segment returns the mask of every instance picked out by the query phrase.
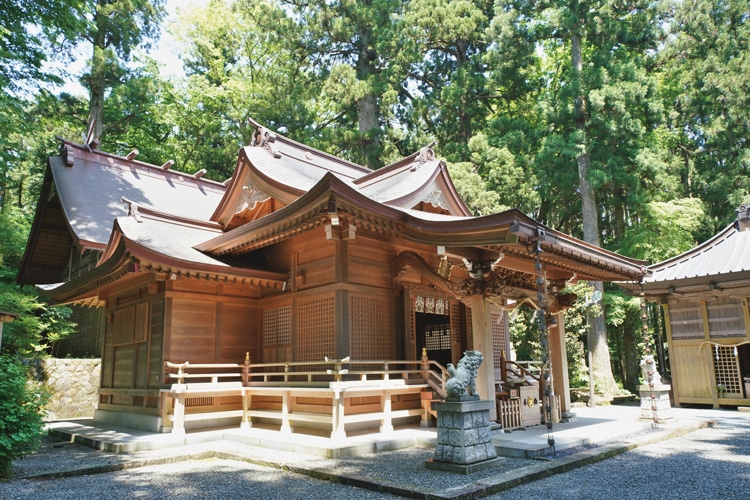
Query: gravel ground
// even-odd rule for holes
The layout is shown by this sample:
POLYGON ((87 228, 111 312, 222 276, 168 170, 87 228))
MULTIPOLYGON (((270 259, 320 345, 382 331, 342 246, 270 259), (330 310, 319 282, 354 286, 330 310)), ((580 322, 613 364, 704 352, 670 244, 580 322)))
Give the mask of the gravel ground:
MULTIPOLYGON (((424 469, 424 461, 432 457, 432 449, 414 448, 355 458, 330 459, 250 447, 227 442, 197 445, 166 450, 126 454, 106 453, 47 437, 39 452, 14 463, 15 480, 0 484, 0 499, 46 498, 57 499, 175 497, 188 499, 211 498, 296 499, 324 498, 369 499, 399 497, 317 479, 287 470, 299 468, 314 472, 363 477, 389 485, 436 492, 541 462, 510 458, 502 468, 465 476, 424 469), (33 476, 96 466, 126 468, 112 472, 52 479, 40 479, 33 476), (184 459, 211 455, 216 451, 223 453, 220 458, 184 459), (176 463, 157 463, 173 460, 177 453, 181 456, 176 463)), ((556 499, 603 498, 750 498, 750 414, 727 411, 704 410, 689 415, 719 420, 719 427, 700 430, 678 438, 639 448, 604 461, 518 487, 490 498, 556 499)))
POLYGON ((509 491, 488 497, 492 499, 519 498, 526 500, 560 500, 588 498, 633 499, 720 499, 733 498, 750 499, 750 414, 730 411, 707 410, 694 412, 696 416, 718 419, 718 427, 699 430, 677 438, 639 448, 600 462, 558 475, 517 487, 509 491))

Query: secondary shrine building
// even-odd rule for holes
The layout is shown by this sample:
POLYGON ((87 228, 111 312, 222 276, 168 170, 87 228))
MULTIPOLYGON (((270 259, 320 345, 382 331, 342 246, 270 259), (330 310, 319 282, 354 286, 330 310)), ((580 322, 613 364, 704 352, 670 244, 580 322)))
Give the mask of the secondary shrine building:
POLYGON ((456 363, 467 349, 479 350, 486 356, 476 383, 481 397, 493 399, 512 363, 503 356, 508 349, 506 310, 524 303, 537 307, 540 290, 549 316, 550 352, 556 404, 562 413, 570 409, 563 323, 561 314, 572 298, 559 295, 567 282, 578 280, 641 281, 644 262, 629 259, 552 230, 516 210, 474 218, 454 188, 445 164, 429 146, 377 172, 294 142, 258 125, 251 145, 240 149, 234 176, 223 184, 171 170, 171 161, 159 166, 137 161, 134 153, 124 158, 63 140, 60 156, 50 158, 44 188, 19 277, 21 283, 41 285, 56 303, 103 310, 102 375, 97 420, 161 432, 225 421, 279 424, 282 431, 305 426, 326 428, 336 435, 373 423, 383 430, 410 419, 430 423, 429 399, 440 396, 447 363, 456 363))
MULTIPOLYGON (((710 404, 714 406, 745 406, 750 398, 750 310, 748 303, 750 294, 750 205, 741 205, 737 210, 737 219, 709 240, 678 256, 649 266, 649 275, 643 279, 643 294, 649 300, 661 304, 664 312, 671 376, 672 393, 676 404, 710 404)), ((632 284, 621 284, 636 294, 639 288, 632 284)))

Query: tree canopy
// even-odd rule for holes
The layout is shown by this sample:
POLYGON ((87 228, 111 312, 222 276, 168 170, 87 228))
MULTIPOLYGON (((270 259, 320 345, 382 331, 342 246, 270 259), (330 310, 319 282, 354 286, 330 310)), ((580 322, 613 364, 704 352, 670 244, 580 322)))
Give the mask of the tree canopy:
MULTIPOLYGON (((61 0, 0 2, 5 14, 0 27, 0 201, 9 239, 3 245, 4 265, 11 271, 38 194, 46 156, 55 151, 54 134, 78 141, 95 117, 94 138, 101 138, 104 149, 122 154, 137 148, 141 159, 158 164, 174 158, 176 168, 191 172, 206 168, 209 177, 222 181, 232 174, 238 148, 250 141, 250 118, 294 139, 377 169, 435 140, 459 191, 477 216, 514 206, 552 227, 630 256, 656 261, 684 252, 731 221, 738 204, 750 201, 750 57, 749 9, 741 0, 594 1, 530 0, 212 0, 199 6, 183 5, 167 21, 165 0, 61 0), (71 76, 46 70, 45 62, 63 58, 77 42, 90 47, 88 69, 80 76, 86 91, 78 95, 62 94, 48 85, 71 76), (145 51, 167 29, 178 43, 185 76, 165 78, 145 51)), ((631 335, 627 301, 610 298, 600 321, 612 337, 631 335)), ((625 372, 612 363, 620 379, 625 372)))

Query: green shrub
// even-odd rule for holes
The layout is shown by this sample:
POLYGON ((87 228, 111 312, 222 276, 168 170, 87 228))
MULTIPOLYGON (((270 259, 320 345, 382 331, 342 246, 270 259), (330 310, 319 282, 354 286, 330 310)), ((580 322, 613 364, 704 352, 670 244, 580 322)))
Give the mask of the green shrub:
POLYGON ((43 430, 42 411, 47 399, 47 395, 39 385, 28 381, 28 369, 19 359, 9 356, 1 356, 0 361, 0 480, 8 480, 12 474, 12 463, 13 459, 22 457, 34 451, 38 446, 41 439, 43 430))

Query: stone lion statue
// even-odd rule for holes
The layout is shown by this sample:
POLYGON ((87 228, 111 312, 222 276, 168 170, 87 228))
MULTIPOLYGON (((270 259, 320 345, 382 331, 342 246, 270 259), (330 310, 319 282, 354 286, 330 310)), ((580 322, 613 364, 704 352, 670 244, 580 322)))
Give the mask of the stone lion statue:
POLYGON ((463 352, 465 354, 456 367, 450 363, 447 366, 447 370, 450 376, 446 384, 446 389, 448 396, 457 397, 463 396, 467 393, 472 396, 476 395, 475 378, 476 378, 478 369, 484 358, 481 352, 473 350, 463 352))

